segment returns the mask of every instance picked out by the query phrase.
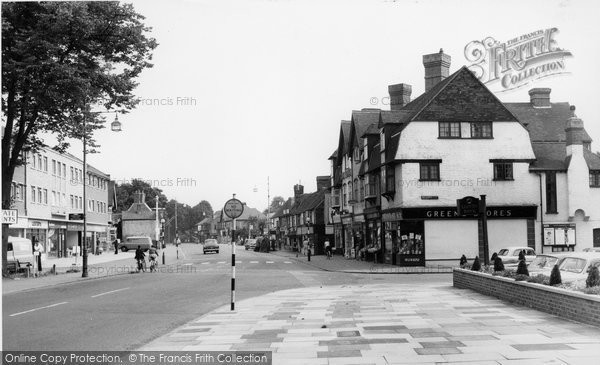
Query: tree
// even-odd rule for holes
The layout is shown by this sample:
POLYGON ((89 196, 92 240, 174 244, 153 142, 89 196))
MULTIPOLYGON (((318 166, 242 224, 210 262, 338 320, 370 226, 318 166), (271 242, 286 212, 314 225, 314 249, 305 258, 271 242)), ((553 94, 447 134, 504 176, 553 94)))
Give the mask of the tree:
POLYGON ((141 190, 145 195, 145 202, 150 208, 154 209, 156 205, 156 196, 159 195, 159 207, 164 208, 168 201, 167 197, 163 194, 161 189, 154 188, 148 183, 142 180, 134 179, 129 183, 120 185, 116 185, 117 205, 116 212, 127 211, 134 201, 134 193, 141 190))
POLYGON ((494 260, 494 271, 496 272, 500 271, 504 271, 505 269, 502 259, 498 256, 496 255, 495 259, 494 260))
POLYGON ((518 264, 516 274, 519 275, 529 276, 529 274, 526 262, 525 260, 520 260, 518 264))
POLYGON ((589 271, 588 276, 586 280, 586 287, 588 288, 598 286, 600 285, 600 275, 599 270, 597 266, 592 266, 589 271))
MULTIPOLYGON (((129 110, 135 107, 137 101, 132 92, 137 84, 135 80, 144 69, 152 66, 150 62, 153 50, 157 45, 156 40, 146 35, 151 30, 143 24, 144 17, 136 12, 131 4, 122 4, 118 2, 3 2, 2 7, 2 109, 5 125, 2 141, 2 209, 11 208, 10 188, 16 168, 24 163, 23 154, 29 151, 34 152, 45 146, 40 133, 53 133, 59 142, 54 148, 60 152, 67 150, 69 138, 82 139, 85 134, 91 148, 98 147, 93 138, 93 131, 103 127, 104 118, 99 113, 90 113, 91 106, 100 104, 107 110, 116 109, 129 110), (83 132, 82 119, 86 118, 87 129, 83 132)), ((2 252, 3 267, 6 268, 6 251, 8 239, 8 225, 3 225, 2 252)))
POLYGON ((554 265, 553 269, 552 269, 549 281, 549 284, 552 286, 560 285, 562 282, 560 271, 558 267, 558 265, 554 265))
MULTIPOLYGON (((274 213, 285 203, 285 199, 283 197, 279 196, 275 196, 272 200, 270 206, 270 213, 274 213)), ((269 211, 268 209, 265 209, 263 212, 264 215, 267 215, 269 211)))
POLYGON ((481 271, 481 264, 479 259, 478 256, 476 256, 472 265, 471 270, 474 271, 481 271))

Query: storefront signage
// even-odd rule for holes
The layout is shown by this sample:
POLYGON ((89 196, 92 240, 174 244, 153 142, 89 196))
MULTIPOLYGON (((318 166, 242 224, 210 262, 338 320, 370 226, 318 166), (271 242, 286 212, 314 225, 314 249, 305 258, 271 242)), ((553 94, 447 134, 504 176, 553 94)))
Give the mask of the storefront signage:
POLYGON ((368 220, 373 220, 381 218, 379 212, 375 212, 373 213, 369 213, 365 214, 365 218, 368 220))
MULTIPOLYGON (((428 207, 426 208, 406 208, 402 210, 403 219, 463 219, 469 217, 461 217, 458 212, 456 207, 428 207)), ((486 212, 488 219, 502 219, 525 218, 535 219, 537 210, 537 206, 504 206, 498 207, 488 206, 486 212)))
POLYGON ((70 231, 83 231, 83 224, 69 223, 67 225, 67 230, 70 231))
POLYGON ((33 220, 29 220, 28 228, 43 229, 47 229, 48 227, 48 222, 46 221, 33 220))
POLYGON ((365 222, 365 218, 364 215, 357 215, 355 216, 354 217, 354 222, 363 223, 365 222))
POLYGON ((348 216, 350 217, 342 217, 342 224, 347 225, 351 225, 352 223, 352 216, 348 216))
POLYGON ((2 212, 2 224, 17 224, 18 222, 18 210, 16 209, 3 209, 2 212))
POLYGON ((385 222, 389 222, 398 221, 402 219, 402 215, 401 211, 395 211, 397 212, 392 212, 382 213, 382 221, 385 222))

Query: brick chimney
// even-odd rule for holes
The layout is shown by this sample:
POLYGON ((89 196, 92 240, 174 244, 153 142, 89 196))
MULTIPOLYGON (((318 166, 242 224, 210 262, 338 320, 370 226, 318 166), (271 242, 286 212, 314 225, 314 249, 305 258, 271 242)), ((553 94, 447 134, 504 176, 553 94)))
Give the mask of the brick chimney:
POLYGON ((135 191, 133 195, 134 201, 133 203, 135 204, 139 204, 145 202, 145 193, 142 191, 138 191, 140 190, 136 191, 135 191))
POLYGON ((317 176, 316 180, 317 186, 317 191, 320 191, 324 189, 329 189, 331 186, 331 180, 330 176, 317 176))
POLYGON ((566 139, 566 152, 567 156, 573 155, 573 153, 580 151, 583 155, 583 141, 585 137, 585 133, 583 123, 584 122, 575 115, 575 106, 571 106, 570 109, 572 113, 572 117, 568 118, 565 125, 566 139))
POLYGON ((551 107, 550 101, 550 97, 551 89, 549 88, 536 88, 529 90, 530 102, 534 108, 547 108, 551 107))
POLYGON ((429 91, 435 85, 449 76, 449 69, 451 61, 451 57, 443 52, 443 49, 440 49, 439 53, 429 54, 423 56, 423 63, 425 70, 425 92, 429 91))
POLYGON ((299 184, 295 184, 297 185, 294 185, 294 196, 295 198, 299 196, 300 195, 304 194, 304 186, 299 184))
POLYGON ((388 90, 390 98, 390 106, 391 110, 398 110, 400 109, 410 102, 410 100, 412 89, 411 85, 400 83, 401 84, 389 85, 388 90))

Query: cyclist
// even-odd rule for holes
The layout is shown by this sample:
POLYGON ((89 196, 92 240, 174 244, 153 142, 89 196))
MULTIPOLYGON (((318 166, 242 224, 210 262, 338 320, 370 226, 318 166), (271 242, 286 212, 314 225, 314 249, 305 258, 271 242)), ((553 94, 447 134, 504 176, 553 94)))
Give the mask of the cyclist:
POLYGON ((135 257, 137 264, 137 270, 138 272, 143 271, 145 272, 145 255, 139 244, 137 250, 136 248, 135 257))
POLYGON ((327 259, 331 259, 332 254, 331 250, 331 246, 329 241, 327 239, 324 243, 325 250, 327 257, 327 259))

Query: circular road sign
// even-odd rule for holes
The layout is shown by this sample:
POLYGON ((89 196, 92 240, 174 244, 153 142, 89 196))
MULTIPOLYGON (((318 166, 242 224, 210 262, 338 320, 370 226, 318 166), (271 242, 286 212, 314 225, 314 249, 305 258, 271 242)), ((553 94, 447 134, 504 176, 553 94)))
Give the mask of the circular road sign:
POLYGON ((229 200, 225 203, 224 210, 225 215, 230 218, 233 219, 240 217, 242 214, 244 209, 243 204, 240 200, 234 198, 229 200))

